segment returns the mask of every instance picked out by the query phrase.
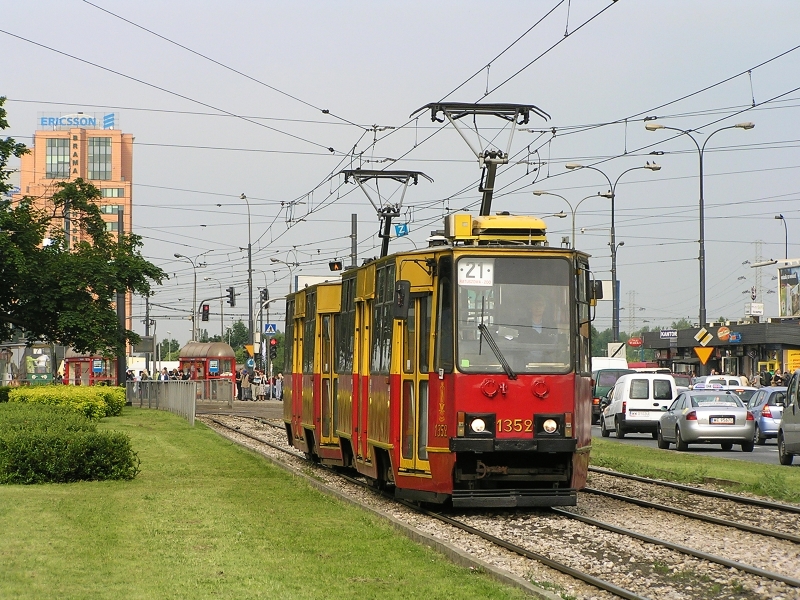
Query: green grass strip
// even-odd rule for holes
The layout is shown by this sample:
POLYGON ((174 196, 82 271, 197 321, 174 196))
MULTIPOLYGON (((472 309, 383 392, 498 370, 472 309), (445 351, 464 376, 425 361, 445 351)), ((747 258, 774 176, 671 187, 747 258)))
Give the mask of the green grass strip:
POLYGON ((779 465, 775 454, 775 464, 768 464, 670 451, 602 440, 592 439, 591 465, 631 474, 683 483, 706 484, 710 483, 719 485, 733 492, 747 492, 785 502, 800 502, 800 468, 779 465))
POLYGON ((523 592, 503 586, 484 575, 455 566, 430 549, 415 544, 377 518, 316 491, 302 481, 219 436, 198 422, 194 428, 179 418, 163 411, 126 408, 120 417, 102 420, 97 427, 128 433, 141 460, 141 472, 135 480, 0 487, 0 598, 31 599, 47 598, 108 600, 234 598, 316 599, 320 598, 407 599, 524 598, 523 592))

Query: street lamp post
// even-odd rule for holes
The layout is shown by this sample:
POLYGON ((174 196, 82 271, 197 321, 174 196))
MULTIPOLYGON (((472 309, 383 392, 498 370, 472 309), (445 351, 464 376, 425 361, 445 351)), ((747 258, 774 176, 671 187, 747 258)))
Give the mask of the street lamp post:
POLYGON ((661 169, 660 165, 648 162, 646 165, 629 168, 621 173, 613 183, 605 172, 595 167, 576 163, 569 163, 565 165, 567 169, 571 170, 584 169, 590 169, 598 172, 605 177, 609 185, 609 195, 601 194, 599 195, 610 198, 611 202, 611 238, 610 245, 612 249, 612 328, 613 342, 619 342, 619 330, 620 326, 619 319, 619 296, 617 288, 616 251, 617 247, 615 233, 615 193, 616 187, 622 176, 629 172, 634 170, 645 169, 653 171, 657 171, 661 169))
POLYGON ((662 125, 653 121, 648 121, 644 127, 649 131, 655 131, 661 129, 676 131, 689 137, 697 147, 699 158, 699 268, 700 290, 699 327, 704 327, 707 322, 706 315, 705 265, 704 211, 704 190, 703 186, 704 176, 704 167, 703 162, 705 146, 713 135, 723 130, 737 128, 747 130, 754 128, 754 123, 746 122, 718 129, 709 134, 702 146, 692 134, 693 130, 686 130, 662 125))
POLYGON ((785 259, 788 259, 788 229, 785 217, 781 214, 774 216, 774 218, 782 221, 784 226, 785 232, 785 259))
POLYGON ((190 262, 193 268, 194 283, 193 288, 192 332, 191 340, 195 342, 196 321, 197 305, 196 307, 197 291, 197 275, 195 262, 189 257, 175 252, 174 257, 180 259, 185 259, 190 262))
POLYGON ((252 346, 254 342, 253 304, 252 273, 252 255, 251 232, 251 217, 249 201, 246 195, 243 192, 240 197, 241 199, 245 200, 247 206, 248 224, 248 244, 247 248, 248 252, 248 301, 249 313, 248 311, 249 342, 252 346))
POLYGON ((546 195, 558 197, 565 201, 570 208, 572 219, 572 232, 571 243, 573 250, 576 246, 575 241, 576 214, 579 207, 584 201, 590 198, 601 197, 610 197, 610 195, 604 194, 599 192, 581 199, 574 208, 568 199, 561 195, 552 192, 541 190, 535 190, 531 193, 535 195, 540 196, 546 195))
POLYGON ((220 292, 220 341, 224 341, 224 317, 223 302, 222 283, 218 279, 211 277, 204 277, 204 281, 212 280, 217 282, 219 286, 220 292))
POLYGON ((289 287, 289 294, 293 293, 293 267, 299 266, 299 263, 295 262, 289 262, 274 258, 270 258, 270 261, 274 263, 278 263, 286 265, 288 267, 290 276, 289 287))

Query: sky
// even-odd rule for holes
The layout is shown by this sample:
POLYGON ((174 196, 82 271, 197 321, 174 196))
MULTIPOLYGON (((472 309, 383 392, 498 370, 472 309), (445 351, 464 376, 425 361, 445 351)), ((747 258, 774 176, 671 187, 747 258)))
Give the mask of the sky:
MULTIPOLYGON (((235 319, 247 319, 247 243, 252 243, 254 297, 266 285, 272 299, 285 295, 292 275, 329 275, 328 262, 339 258, 349 264, 351 214, 358 214, 358 260, 379 255, 378 218, 366 195, 339 173, 354 168, 422 171, 431 178, 407 189, 399 222, 408 223, 410 235, 391 242, 390 250, 421 248, 449 211, 478 211, 480 168, 471 150, 450 124, 432 122, 428 111, 409 118, 419 108, 436 101, 532 104, 549 115, 547 120, 535 116, 512 137, 509 165, 499 168, 493 210, 544 217, 551 246, 571 235, 574 206, 576 247, 589 253, 596 278, 610 280, 611 201, 597 196, 615 182, 615 225, 622 331, 664 327, 681 318, 699 321, 699 151, 690 138, 670 130, 646 131, 644 118, 691 133, 704 150, 706 305, 709 320, 742 318, 754 286, 769 318, 778 315, 776 270, 749 267, 759 260, 799 257, 800 135, 800 3, 792 1, 589 0, 372 2, 113 1, 43 0, 2 3, 0 94, 7 97, 8 135, 30 145, 39 113, 117 112, 121 130, 134 135, 133 224, 144 243, 143 254, 170 275, 151 298, 157 336, 188 341, 195 272, 198 302, 234 285, 238 294, 236 308, 224 307, 226 328, 235 319), (753 129, 717 130, 745 122, 756 123, 753 129), (640 168, 649 162, 662 166, 658 172, 640 168), (602 170, 565 168, 571 162, 602 170), (199 267, 174 256, 190 256, 199 267)), ((497 117, 481 117, 464 125, 477 128, 483 146, 506 148, 510 128, 497 117)), ((611 327, 611 301, 602 301, 594 324, 600 331, 611 327)), ((384 180, 379 198, 398 203, 402 190, 384 180)), ((144 332, 144 300, 134 298, 134 330, 144 332)), ((220 333, 219 303, 212 300, 208 333, 220 333)), ((269 321, 283 322, 283 305, 273 302, 269 321)))

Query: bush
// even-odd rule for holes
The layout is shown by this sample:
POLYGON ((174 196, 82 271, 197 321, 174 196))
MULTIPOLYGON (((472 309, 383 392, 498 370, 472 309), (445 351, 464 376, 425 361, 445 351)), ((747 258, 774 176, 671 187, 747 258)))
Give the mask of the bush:
POLYGON ((84 416, 67 407, 9 403, 0 407, 0 483, 23 484, 52 482, 65 483, 83 480, 132 479, 139 473, 139 458, 132 448, 128 436, 117 432, 96 431, 96 424, 84 416))
POLYGON ((5 403, 9 401, 9 392, 14 388, 7 386, 0 386, 0 403, 5 403))
POLYGON ((119 415, 125 402, 123 389, 114 387, 84 386, 46 385, 14 388, 9 394, 9 403, 38 403, 53 406, 67 406, 93 420, 98 420, 106 416, 119 415))

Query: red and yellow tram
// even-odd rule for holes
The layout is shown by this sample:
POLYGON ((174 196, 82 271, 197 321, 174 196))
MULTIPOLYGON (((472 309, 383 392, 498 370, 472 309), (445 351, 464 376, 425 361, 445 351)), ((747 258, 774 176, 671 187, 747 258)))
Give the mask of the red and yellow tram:
POLYGON ((346 271, 340 282, 312 285, 287 297, 284 417, 289 442, 322 463, 350 467, 406 499, 463 506, 536 506, 575 505, 578 491, 585 485, 591 439, 590 318, 599 289, 590 274, 588 255, 575 250, 547 246, 544 221, 534 217, 450 215, 440 246, 390 255, 346 271))

